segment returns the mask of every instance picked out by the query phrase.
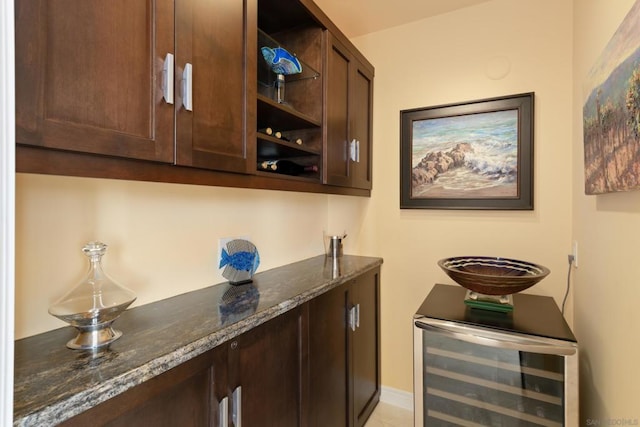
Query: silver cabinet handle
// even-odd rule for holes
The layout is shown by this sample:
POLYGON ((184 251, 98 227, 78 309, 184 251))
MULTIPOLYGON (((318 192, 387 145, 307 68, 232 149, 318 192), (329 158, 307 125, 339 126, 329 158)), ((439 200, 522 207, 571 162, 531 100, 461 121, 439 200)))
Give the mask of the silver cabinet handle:
POLYGON ((349 143, 349 159, 355 162, 357 161, 357 141, 358 140, 354 139, 349 143))
POLYGON ((193 102, 192 98, 193 90, 192 84, 193 78, 192 64, 187 63, 183 71, 182 88, 182 99, 185 110, 189 111, 193 111, 193 102))
POLYGON ((163 97, 167 104, 174 104, 174 55, 168 52, 164 61, 162 75, 162 81, 163 97))
POLYGON ((356 325, 356 306, 352 306, 348 311, 348 323, 351 330, 355 332, 357 326, 356 325))
POLYGON ((358 304, 356 304, 355 309, 355 324, 356 328, 359 328, 360 326, 360 305, 358 304))
POLYGON ((227 427, 228 425, 228 398, 226 395, 219 403, 218 407, 219 411, 219 427, 227 427))
POLYGON ((241 427, 242 423, 241 410, 242 412, 242 387, 238 386, 233 392, 232 397, 232 420, 234 427, 241 427))
POLYGON ((465 325, 453 322, 429 318, 424 318, 420 319, 415 319, 415 326, 422 329, 431 331, 436 333, 440 333, 459 340, 474 344, 489 346, 498 348, 538 353, 557 355, 574 355, 577 351, 577 345, 573 342, 557 340, 549 338, 539 337, 533 337, 521 334, 509 333, 509 334, 465 326, 465 325))
POLYGON ((360 161, 360 141, 356 139, 353 139, 349 144, 349 159, 354 162, 359 163, 360 161))

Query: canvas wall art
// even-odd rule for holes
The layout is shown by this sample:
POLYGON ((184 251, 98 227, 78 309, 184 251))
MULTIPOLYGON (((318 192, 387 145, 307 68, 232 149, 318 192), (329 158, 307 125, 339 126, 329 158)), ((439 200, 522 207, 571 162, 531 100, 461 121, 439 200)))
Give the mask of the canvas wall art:
POLYGON ((583 107, 584 168, 585 193, 589 195, 640 189, 640 0, 637 0, 591 69, 587 77, 585 87, 585 99, 583 107))
POLYGON ((533 186, 532 169, 534 93, 516 95, 401 111, 401 208, 482 209, 533 209, 533 186))

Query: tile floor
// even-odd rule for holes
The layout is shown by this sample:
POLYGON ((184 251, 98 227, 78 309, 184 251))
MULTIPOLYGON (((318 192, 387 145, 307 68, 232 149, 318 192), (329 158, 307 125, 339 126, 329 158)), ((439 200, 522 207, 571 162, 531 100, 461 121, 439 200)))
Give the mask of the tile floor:
POLYGON ((388 404, 389 403, 380 402, 377 406, 364 427, 413 427, 413 412, 409 410, 388 404))

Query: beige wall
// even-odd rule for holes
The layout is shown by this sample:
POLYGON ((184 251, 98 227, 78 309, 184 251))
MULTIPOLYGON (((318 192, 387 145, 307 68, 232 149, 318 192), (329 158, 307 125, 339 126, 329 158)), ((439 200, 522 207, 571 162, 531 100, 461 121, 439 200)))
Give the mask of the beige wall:
POLYGON ((18 174, 16 193, 16 339, 37 334, 66 324, 47 314, 48 307, 82 279, 88 265, 81 249, 85 242, 95 239, 103 241, 109 245, 104 262, 105 270, 112 278, 133 290, 138 298, 133 307, 225 281, 216 266, 219 238, 248 236, 257 246, 261 257, 260 271, 324 253, 323 233, 337 234, 347 232, 343 251, 350 254, 363 254, 359 242, 369 240, 361 234, 370 198, 341 196, 331 196, 331 216, 327 195, 301 193, 78 178, 25 174, 18 174))
POLYGON ((552 274, 533 288, 530 292, 552 296, 560 306, 564 294, 568 263, 567 256, 571 249, 571 114, 572 0, 495 0, 478 6, 356 38, 354 42, 376 67, 374 102, 374 188, 363 231, 368 239, 359 250, 378 254, 384 258, 382 278, 382 381, 385 386, 412 391, 412 315, 436 282, 453 283, 435 264, 441 258, 459 255, 484 255, 513 257, 543 264, 552 270, 552 274), (535 91, 535 211, 495 211, 399 210, 399 110, 520 93, 535 91), (493 80, 486 75, 486 68, 497 57, 509 58, 510 71, 503 79, 493 80))
MULTIPOLYGON (((87 269, 87 262, 81 250, 85 242, 96 238, 110 245, 103 265, 110 276, 135 291, 138 296, 135 306, 225 281, 216 266, 219 237, 249 236, 258 248, 261 256, 260 271, 323 253, 322 232, 328 226, 327 195, 210 187, 18 174, 16 203, 16 339, 66 325, 47 313, 48 306, 78 283, 87 269)), ((355 227, 358 207, 356 202, 334 226, 349 230, 355 227)), ((345 241, 345 250, 352 253, 356 238, 345 241)))
POLYGON ((582 425, 594 425, 598 420, 605 426, 607 421, 629 419, 637 424, 640 417, 640 371, 638 367, 640 317, 637 303, 640 299, 640 264, 638 260, 640 236, 640 195, 638 191, 595 196, 584 195, 583 176, 582 106, 585 98, 584 82, 590 69, 634 3, 634 0, 574 0, 574 93, 573 122, 574 126, 573 147, 573 233, 580 246, 579 265, 575 277, 575 330, 581 346, 581 393, 582 425))

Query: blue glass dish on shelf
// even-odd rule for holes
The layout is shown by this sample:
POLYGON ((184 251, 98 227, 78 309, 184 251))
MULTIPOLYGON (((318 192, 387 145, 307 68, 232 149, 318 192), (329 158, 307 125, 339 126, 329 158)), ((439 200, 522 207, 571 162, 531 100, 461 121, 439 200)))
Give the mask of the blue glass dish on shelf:
POLYGON ((265 46, 260 49, 265 60, 273 72, 277 74, 288 75, 297 74, 302 72, 302 66, 297 57, 293 55, 285 49, 281 47, 272 48, 265 46))

